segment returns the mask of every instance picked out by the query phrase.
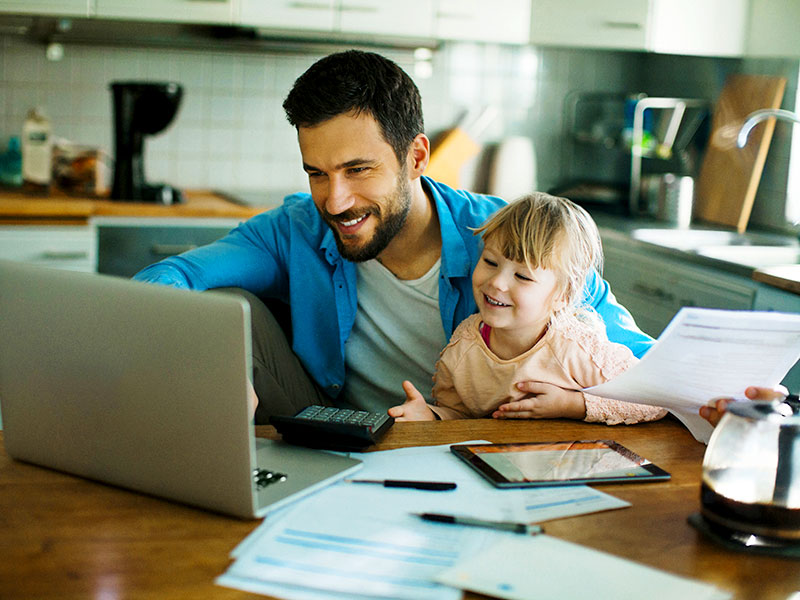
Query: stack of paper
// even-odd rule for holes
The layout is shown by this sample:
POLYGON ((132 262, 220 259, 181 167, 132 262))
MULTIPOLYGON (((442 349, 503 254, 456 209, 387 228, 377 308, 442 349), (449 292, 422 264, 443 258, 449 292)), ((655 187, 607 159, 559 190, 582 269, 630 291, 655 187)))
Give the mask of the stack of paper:
POLYGON ((497 520, 531 522, 629 506, 623 501, 585 486, 499 490, 477 475, 450 452, 448 445, 362 454, 364 466, 357 476, 369 479, 425 479, 457 482, 456 491, 432 492, 339 482, 268 516, 264 523, 234 550, 235 563, 217 581, 222 585, 288 599, 345 598, 393 598, 413 600, 457 600, 462 592, 434 580, 439 574, 476 555, 481 549, 519 534, 423 521, 412 513, 435 512, 497 520))

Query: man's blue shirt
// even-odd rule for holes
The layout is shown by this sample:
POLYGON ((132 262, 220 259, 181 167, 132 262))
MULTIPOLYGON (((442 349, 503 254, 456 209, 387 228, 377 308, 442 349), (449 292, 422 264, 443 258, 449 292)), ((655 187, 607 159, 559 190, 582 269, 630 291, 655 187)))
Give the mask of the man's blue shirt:
MULTIPOLYGON (((338 251, 333 232, 322 220, 309 194, 295 194, 285 198, 283 205, 249 219, 219 241, 149 266, 133 277, 138 280, 197 290, 225 287, 241 287, 263 298, 276 298, 290 305, 294 350, 306 369, 329 396, 336 398, 345 382, 345 360, 344 345, 352 329, 357 309, 355 264, 342 258, 338 251)), ((438 214, 442 240, 439 303, 443 326, 448 339, 460 321, 476 311, 470 276, 481 252, 481 239, 472 232, 506 202, 498 198, 455 190, 423 176, 423 188, 433 200, 438 214)), ((616 302, 608 284, 596 273, 592 273, 585 285, 585 298, 603 319, 610 340, 627 345, 636 356, 642 356, 654 341, 637 328, 630 314, 616 302)))

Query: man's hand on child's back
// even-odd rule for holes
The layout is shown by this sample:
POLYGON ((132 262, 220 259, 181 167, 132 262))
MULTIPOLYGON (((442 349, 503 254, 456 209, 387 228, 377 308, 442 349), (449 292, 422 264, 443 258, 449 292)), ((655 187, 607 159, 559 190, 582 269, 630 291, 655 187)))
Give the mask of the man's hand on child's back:
POLYGON ((436 420, 436 416, 429 407, 425 399, 410 381, 404 381, 402 385, 407 398, 404 404, 395 406, 388 409, 388 414, 398 421, 411 421, 436 420))
POLYGON ((517 383, 517 388, 521 391, 526 392, 527 396, 519 400, 506 403, 501 405, 491 414, 494 419, 532 419, 561 418, 584 419, 586 415, 585 403, 582 392, 578 391, 565 389, 552 384, 528 381, 517 383))

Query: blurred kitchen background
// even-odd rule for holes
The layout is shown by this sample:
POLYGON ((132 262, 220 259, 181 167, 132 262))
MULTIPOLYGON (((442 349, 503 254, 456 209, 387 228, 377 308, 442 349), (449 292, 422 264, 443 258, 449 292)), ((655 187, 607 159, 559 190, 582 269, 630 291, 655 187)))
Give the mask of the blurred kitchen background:
MULTIPOLYGON (((0 32, 0 148, 5 149, 10 137, 19 135, 29 108, 41 106, 51 121, 54 137, 111 151, 113 133, 110 82, 116 80, 178 81, 184 88, 183 102, 175 119, 164 133, 147 139, 145 156, 148 179, 188 188, 263 190, 305 190, 307 185, 293 131, 284 118, 281 103, 295 78, 319 57, 337 49, 368 46, 380 36, 339 36, 340 44, 332 44, 316 31, 310 42, 302 29, 270 43, 230 43, 224 38, 146 47, 154 40, 147 26, 127 27, 125 35, 81 35, 82 18, 58 20, 33 3, 3 1, 0 32), (43 12, 26 21, 14 5, 43 12)), ((729 10, 744 10, 744 30, 730 32, 741 37, 735 53, 725 49, 722 57, 650 52, 646 48, 619 50, 614 46, 627 44, 625 23, 620 24, 622 33, 597 39, 582 33, 577 23, 569 39, 558 38, 558 30, 536 31, 538 0, 533 0, 530 12, 523 11, 534 23, 515 44, 421 36, 420 48, 407 40, 373 48, 399 62, 414 78, 422 93, 427 132, 431 138, 453 126, 462 115, 492 107, 496 115, 479 135, 484 151, 468 165, 463 185, 481 191, 486 188, 486 155, 507 137, 524 136, 533 142, 537 188, 552 190, 576 178, 626 180, 631 160, 625 148, 589 147, 574 136, 567 121, 576 102, 595 93, 622 98, 634 94, 707 100, 711 108, 729 74, 737 73, 773 75, 787 78, 783 108, 796 109, 799 56, 759 56, 779 53, 749 40, 763 24, 763 13, 786 8, 785 18, 797 22, 798 11, 793 2, 734 2, 729 10)), ((770 228, 792 228, 785 215, 792 126, 778 123, 749 223, 770 228)), ((591 11, 619 10, 619 1, 584 3, 591 11)), ((187 21, 194 6, 213 3, 184 1, 187 21)), ((614 116, 621 124, 623 104, 611 105, 614 116)), ((628 5, 649 5, 648 0, 634 0, 628 5)))

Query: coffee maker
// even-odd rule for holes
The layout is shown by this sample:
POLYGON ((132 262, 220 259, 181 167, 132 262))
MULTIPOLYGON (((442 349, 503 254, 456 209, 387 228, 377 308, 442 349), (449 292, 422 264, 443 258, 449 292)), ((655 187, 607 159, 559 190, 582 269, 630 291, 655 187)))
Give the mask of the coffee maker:
POLYGON ((147 202, 170 204, 182 202, 180 190, 165 184, 149 184, 145 181, 143 152, 145 136, 159 133, 171 123, 178 109, 183 93, 182 85, 171 82, 118 81, 110 84, 113 98, 115 161, 111 198, 115 200, 147 202))

